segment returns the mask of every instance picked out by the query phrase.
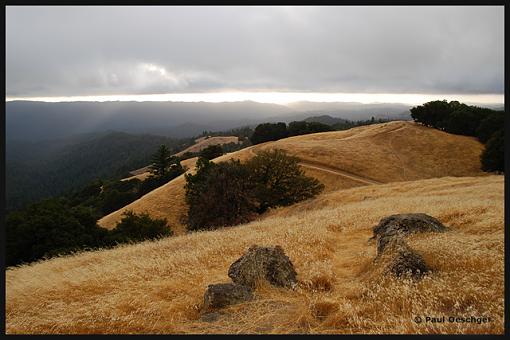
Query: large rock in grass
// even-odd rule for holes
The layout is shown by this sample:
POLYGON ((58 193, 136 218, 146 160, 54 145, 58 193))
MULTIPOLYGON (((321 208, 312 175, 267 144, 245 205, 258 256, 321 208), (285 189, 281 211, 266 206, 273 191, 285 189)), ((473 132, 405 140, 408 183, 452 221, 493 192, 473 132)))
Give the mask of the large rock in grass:
POLYGON ((409 214, 398 214, 389 216, 381 219, 378 225, 373 228, 374 235, 372 239, 376 238, 377 244, 377 255, 381 254, 390 240, 395 237, 401 237, 412 233, 423 232, 443 232, 448 230, 440 221, 433 217, 422 213, 413 213, 409 214))
POLYGON ((410 247, 400 238, 395 238, 389 242, 384 250, 383 256, 388 256, 389 262, 385 269, 386 273, 389 273, 398 278, 407 277, 418 279, 429 272, 430 270, 422 256, 410 247))
POLYGON ((251 300, 253 297, 252 290, 248 287, 241 285, 233 283, 222 283, 216 284, 209 285, 204 295, 204 301, 203 310, 206 311, 214 309, 220 308, 239 303, 251 300))
POLYGON ((248 251, 231 265, 228 271, 228 276, 236 283, 253 288, 258 280, 263 279, 267 280, 272 285, 283 287, 294 287, 297 283, 297 274, 291 261, 285 254, 283 250, 280 246, 270 247, 261 247, 254 245, 248 249, 248 251))

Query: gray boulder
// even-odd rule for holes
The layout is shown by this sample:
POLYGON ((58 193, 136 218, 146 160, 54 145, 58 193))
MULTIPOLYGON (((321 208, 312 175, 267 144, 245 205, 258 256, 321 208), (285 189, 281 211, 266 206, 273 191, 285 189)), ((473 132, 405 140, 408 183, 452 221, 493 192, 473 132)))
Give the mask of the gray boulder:
POLYGON ((257 280, 264 279, 273 285, 283 287, 294 287, 297 283, 297 274, 291 261, 285 254, 283 250, 280 246, 270 247, 261 247, 254 245, 248 249, 248 251, 231 265, 228 271, 228 275, 235 283, 254 288, 257 280))
POLYGON ((390 259, 385 271, 393 275, 398 278, 405 277, 410 277, 415 279, 419 279, 430 271, 422 256, 406 244, 402 239, 398 238, 399 239, 392 240, 386 247, 384 251, 384 255, 388 255, 390 259))
POLYGON ((376 239, 377 243, 377 255, 381 254, 390 240, 395 237, 402 237, 411 233, 424 232, 443 232, 449 230, 440 221, 433 217, 422 213, 412 213, 408 214, 398 214, 389 216, 381 219, 378 225, 373 228, 374 236, 370 239, 376 239))
POLYGON ((239 303, 251 300, 253 299, 252 289, 238 284, 232 283, 221 283, 219 284, 213 284, 209 285, 205 292, 204 297, 204 301, 203 310, 206 311, 213 309, 220 308, 239 303))

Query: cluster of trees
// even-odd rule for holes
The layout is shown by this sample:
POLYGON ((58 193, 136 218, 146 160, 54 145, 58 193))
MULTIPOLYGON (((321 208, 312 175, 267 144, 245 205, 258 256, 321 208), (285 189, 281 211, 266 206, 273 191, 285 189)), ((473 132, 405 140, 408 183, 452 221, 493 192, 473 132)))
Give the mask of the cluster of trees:
POLYGON ((80 190, 76 190, 65 196, 75 205, 79 204, 85 206, 95 209, 99 216, 104 216, 123 207, 158 187, 166 183, 185 172, 185 170, 180 163, 180 159, 172 155, 167 146, 161 145, 153 156, 150 168, 151 174, 144 180, 139 179, 104 181, 97 179, 91 182, 80 190))
POLYGON ((487 108, 483 108, 464 104, 457 101, 432 101, 411 109, 411 115, 414 120, 427 126, 435 128, 451 133, 477 137, 485 145, 485 149, 481 156, 482 170, 487 171, 504 171, 504 111, 497 111, 487 108))
POLYGON ((227 162, 214 163, 204 158, 200 158, 197 162, 197 171, 195 175, 186 174, 186 201, 189 205, 188 216, 188 230, 212 229, 222 226, 229 226, 247 222, 268 209, 280 206, 286 206, 313 197, 322 191, 324 187, 318 180, 305 176, 298 163, 298 159, 287 154, 282 150, 273 150, 269 151, 263 151, 245 163, 235 160, 231 160, 227 162))
POLYGON ((6 219, 6 265, 10 266, 71 253, 78 251, 112 247, 119 244, 154 239, 171 235, 171 231, 168 227, 166 220, 153 220, 146 214, 137 215, 131 212, 126 213, 121 220, 113 230, 108 230, 100 227, 96 224, 99 217, 96 211, 92 208, 81 205, 74 205, 68 200, 62 197, 45 200, 31 205, 25 209, 10 213, 6 219))
POLYGON ((331 131, 334 129, 329 126, 318 122, 294 121, 287 126, 284 122, 272 123, 263 123, 258 125, 255 129, 250 139, 253 145, 263 143, 269 141, 273 141, 288 137, 312 133, 331 131))

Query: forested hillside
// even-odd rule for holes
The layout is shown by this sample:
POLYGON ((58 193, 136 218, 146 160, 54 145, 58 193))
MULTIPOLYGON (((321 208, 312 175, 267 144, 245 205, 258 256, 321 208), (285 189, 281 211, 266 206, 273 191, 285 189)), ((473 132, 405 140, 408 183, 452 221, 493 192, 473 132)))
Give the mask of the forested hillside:
POLYGON ((83 135, 67 139, 54 140, 37 143, 8 141, 6 151, 6 207, 8 211, 19 208, 26 204, 45 198, 61 194, 66 191, 79 188, 97 178, 106 179, 122 178, 131 170, 147 165, 158 146, 162 144, 167 145, 174 153, 192 144, 192 139, 175 139, 166 137, 150 135, 139 135, 117 132, 106 133, 83 135))

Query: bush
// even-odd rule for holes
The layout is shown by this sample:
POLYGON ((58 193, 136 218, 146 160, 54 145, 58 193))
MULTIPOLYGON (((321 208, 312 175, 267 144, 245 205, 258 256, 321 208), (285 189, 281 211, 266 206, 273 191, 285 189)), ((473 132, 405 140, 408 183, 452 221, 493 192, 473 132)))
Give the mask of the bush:
POLYGON ((281 206, 286 206, 312 197, 320 193, 324 187, 317 179, 305 176, 303 171, 298 164, 298 158, 290 156, 283 150, 274 149, 269 151, 262 151, 246 163, 250 171, 251 182, 256 183, 255 193, 259 204, 258 212, 263 213, 269 208, 281 206))
POLYGON ((491 136, 487 142, 485 149, 482 154, 481 157, 482 171, 499 171, 504 172, 504 129, 500 129, 491 136))
POLYGON ((199 158, 197 162, 197 171, 195 175, 187 174, 185 187, 186 191, 186 201, 189 205, 188 218, 188 227, 190 230, 211 229, 221 226, 234 225, 246 222, 252 219, 255 214, 256 204, 253 193, 252 185, 249 180, 248 169, 238 161, 223 162, 215 164, 203 158, 199 158))
POLYGON ((166 219, 152 219, 146 212, 138 215, 131 211, 127 211, 123 215, 122 219, 110 233, 108 237, 108 243, 115 243, 138 242, 146 240, 152 240, 164 237, 170 236, 173 234, 171 230, 167 225, 166 219))

